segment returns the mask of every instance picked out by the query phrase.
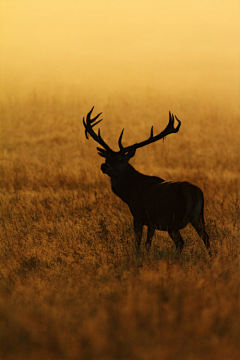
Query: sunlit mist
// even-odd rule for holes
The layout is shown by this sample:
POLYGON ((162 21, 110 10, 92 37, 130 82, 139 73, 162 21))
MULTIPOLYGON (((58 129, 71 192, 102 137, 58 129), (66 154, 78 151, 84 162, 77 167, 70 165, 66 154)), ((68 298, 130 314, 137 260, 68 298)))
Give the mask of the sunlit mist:
POLYGON ((160 1, 106 1, 99 0, 83 1, 49 0, 33 1, 1 0, 1 92, 8 91, 13 87, 21 91, 36 89, 40 87, 51 88, 76 86, 82 89, 96 89, 109 92, 121 88, 129 89, 142 87, 171 90, 181 90, 200 89, 204 92, 210 90, 214 92, 225 89, 226 92, 237 92, 239 84, 239 42, 240 38, 239 15, 239 1, 191 1, 187 0, 177 1, 166 0, 160 1))

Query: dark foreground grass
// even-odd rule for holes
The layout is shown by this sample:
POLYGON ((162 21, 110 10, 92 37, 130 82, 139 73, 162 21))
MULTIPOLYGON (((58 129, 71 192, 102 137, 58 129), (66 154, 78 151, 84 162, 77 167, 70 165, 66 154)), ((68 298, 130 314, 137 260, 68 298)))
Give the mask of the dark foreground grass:
MULTIPOLYGON (((190 135, 191 129, 185 129, 190 138, 177 136, 141 153, 141 159, 136 157, 136 167, 142 171, 168 178, 191 181, 203 189, 206 201, 205 216, 214 256, 210 259, 200 238, 190 226, 181 231, 186 245, 181 256, 176 255, 174 245, 165 232, 159 232, 155 235, 149 257, 143 247, 140 255, 136 254, 133 241, 132 218, 127 206, 111 193, 108 181, 99 171, 100 163, 92 143, 84 140, 84 134, 77 133, 79 107, 83 110, 84 104, 60 103, 35 100, 18 103, 14 109, 6 103, 2 109, 4 136, 2 140, 1 180, 0 259, 0 358, 19 360, 89 359, 184 360, 234 360, 240 357, 239 304, 239 169, 236 149, 237 139, 218 116, 217 144, 213 142, 207 128, 208 124, 201 115, 194 126, 199 129, 196 137, 190 135), (162 149, 161 157, 156 156, 158 147, 162 149)), ((233 122, 237 125, 237 117, 232 113, 233 122)), ((121 100, 117 111, 121 112, 121 100)))

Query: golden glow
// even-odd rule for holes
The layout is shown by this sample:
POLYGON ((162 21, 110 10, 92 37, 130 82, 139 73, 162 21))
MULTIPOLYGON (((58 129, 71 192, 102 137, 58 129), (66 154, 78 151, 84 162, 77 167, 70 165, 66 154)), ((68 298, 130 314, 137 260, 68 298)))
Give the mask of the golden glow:
POLYGON ((30 0, 1 0, 0 88, 1 92, 0 115, 0 359, 28 360, 51 359, 150 359, 223 360, 239 358, 239 266, 240 242, 239 201, 240 197, 239 136, 240 132, 239 109, 239 1, 227 0, 136 0, 85 0, 30 0), (166 232, 156 232, 150 253, 136 252, 133 236, 133 220, 127 205, 112 193, 110 179, 99 170, 104 159, 97 154, 97 143, 92 139, 87 140, 82 121, 94 104, 93 117, 102 111, 103 120, 99 125, 102 137, 117 152, 119 135, 124 127, 123 146, 147 140, 152 124, 155 135, 167 126, 169 109, 182 121, 180 132, 138 150, 130 162, 139 172, 175 181, 189 181, 204 191, 206 226, 214 256, 210 260, 198 235, 189 225, 181 232, 186 245, 181 256, 177 255, 173 243, 166 232))
POLYGON ((203 1, 181 0, 114 1, 106 0, 67 0, 1 0, 1 90, 20 84, 29 89, 41 86, 49 87, 78 86, 83 89, 100 89, 110 91, 123 87, 127 89, 142 87, 166 89, 186 90, 200 88, 204 91, 210 89, 216 92, 219 88, 228 91, 237 91, 239 84, 239 49, 240 37, 239 14, 239 1, 219 1, 215 0, 203 1))

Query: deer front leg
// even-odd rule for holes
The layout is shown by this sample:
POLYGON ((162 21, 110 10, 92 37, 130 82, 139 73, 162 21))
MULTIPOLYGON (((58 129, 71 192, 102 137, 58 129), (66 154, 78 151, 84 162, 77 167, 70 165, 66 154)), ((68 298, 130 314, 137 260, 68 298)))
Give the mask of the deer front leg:
POLYGON ((147 239, 145 244, 147 252, 149 252, 151 245, 152 239, 154 235, 155 229, 153 225, 151 223, 148 227, 147 239))
POLYGON ((184 246, 184 242, 179 231, 180 230, 168 230, 168 232, 171 238, 174 242, 176 246, 176 250, 180 253, 181 253, 184 246))
POLYGON ((136 246, 137 250, 139 250, 141 242, 143 229, 143 225, 142 221, 141 221, 138 219, 134 218, 134 228, 135 238, 136 246))

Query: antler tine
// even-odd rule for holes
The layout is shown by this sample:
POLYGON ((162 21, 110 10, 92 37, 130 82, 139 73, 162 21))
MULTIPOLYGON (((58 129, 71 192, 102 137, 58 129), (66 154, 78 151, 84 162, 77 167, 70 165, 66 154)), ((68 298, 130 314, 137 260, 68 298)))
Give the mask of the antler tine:
MULTIPOLYGON (((97 115, 92 119, 90 117, 94 108, 94 106, 89 113, 87 115, 87 122, 91 123, 92 124, 102 113, 102 112, 97 115)), ((103 120, 101 118, 99 121, 92 125, 93 126, 94 126, 101 121, 103 120)))
POLYGON ((176 115, 175 116, 175 117, 178 122, 177 128, 174 130, 178 130, 176 132, 178 131, 181 125, 181 121, 178 119, 176 115))
MULTIPOLYGON (((88 134, 98 143, 107 151, 112 151, 102 138, 100 133, 100 129, 98 129, 98 134, 95 133, 93 129, 94 125, 95 126, 103 120, 101 119, 97 121, 96 121, 98 118, 102 113, 100 113, 92 119, 91 120, 91 115, 93 111, 94 107, 93 107, 87 115, 86 120, 85 122, 85 118, 83 118, 83 122, 85 129, 85 135, 87 139, 89 139, 88 134)), ((106 156, 106 151, 105 154, 106 156)))
POLYGON ((178 132, 179 129, 181 125, 181 121, 169 111, 169 122, 165 130, 168 130, 170 134, 171 133, 175 133, 178 132), (174 128, 174 116, 178 122, 178 124, 176 128, 174 128))
POLYGON ((118 143, 120 150, 123 150, 124 149, 121 140, 122 142, 122 140, 124 129, 123 129, 121 133, 119 138, 118 143))
POLYGON ((148 139, 153 138, 153 125, 151 128, 150 138, 148 139))

